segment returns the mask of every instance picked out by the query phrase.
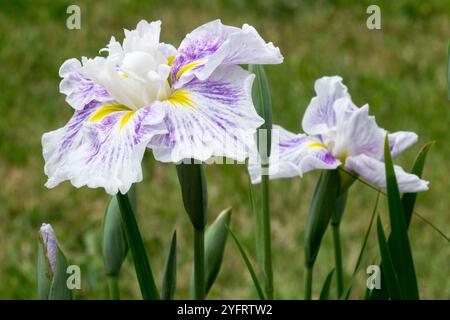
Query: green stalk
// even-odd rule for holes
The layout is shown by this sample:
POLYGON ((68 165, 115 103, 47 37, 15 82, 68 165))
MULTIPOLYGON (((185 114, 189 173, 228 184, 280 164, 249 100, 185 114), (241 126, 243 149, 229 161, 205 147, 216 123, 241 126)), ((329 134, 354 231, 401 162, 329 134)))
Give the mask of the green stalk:
POLYGON ((336 277, 337 281, 337 297, 341 297, 343 290, 343 277, 342 256, 340 238, 340 229, 339 224, 332 224, 332 230, 334 246, 335 260, 336 277))
POLYGON ((312 267, 305 266, 305 300, 311 300, 312 296, 312 281, 313 271, 312 267))
POLYGON ((143 299, 148 300, 159 300, 159 295, 153 276, 146 252, 143 243, 136 219, 127 194, 122 194, 119 192, 117 196, 121 213, 122 224, 133 259, 138 280, 143 299))
POLYGON ((194 298, 197 300, 205 300, 205 260, 204 256, 205 250, 204 246, 205 230, 204 228, 199 228, 201 229, 194 228, 194 276, 195 290, 195 294, 194 298))
POLYGON ((257 142, 258 152, 261 158, 262 176, 262 211, 261 222, 263 239, 261 239, 262 243, 262 266, 260 265, 264 275, 265 281, 265 291, 267 299, 273 299, 273 277, 271 251, 271 234, 270 219, 269 196, 269 181, 268 176, 269 160, 271 152, 272 124, 272 106, 270 88, 263 66, 259 65, 249 65, 249 71, 256 75, 252 90, 252 97, 256 111, 264 119, 264 123, 257 129, 257 142))
MULTIPOLYGON (((261 185, 262 189, 262 210, 263 244, 263 263, 265 279, 265 295, 268 300, 273 299, 273 274, 272 267, 271 244, 271 230, 270 217, 269 194, 269 176, 265 173, 262 177, 261 185)), ((268 166, 266 170, 268 170, 268 166)), ((264 172, 264 165, 263 170, 264 172)))
POLYGON ((204 243, 205 239, 205 230, 207 222, 207 186, 204 163, 196 163, 192 158, 190 161, 177 164, 176 169, 181 188, 183 203, 186 211, 191 221, 194 231, 194 298, 202 301, 205 297, 205 248, 204 243))
POLYGON ((116 275, 112 275, 108 276, 108 282, 109 296, 110 300, 120 300, 120 295, 118 283, 118 276, 116 275))

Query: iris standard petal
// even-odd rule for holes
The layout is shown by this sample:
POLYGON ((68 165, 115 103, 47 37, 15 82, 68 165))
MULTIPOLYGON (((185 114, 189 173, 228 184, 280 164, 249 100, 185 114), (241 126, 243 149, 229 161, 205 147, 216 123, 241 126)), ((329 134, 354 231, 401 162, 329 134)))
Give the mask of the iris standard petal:
MULTIPOLYGON (((269 162, 269 175, 270 179, 283 178, 288 177, 301 176, 305 173, 315 169, 335 169, 342 163, 332 155, 318 139, 302 134, 295 134, 290 132, 279 126, 275 125, 272 130, 272 151, 269 162)), ((259 183, 261 180, 261 166, 259 162, 249 162, 249 172, 251 177, 252 183, 259 183)))
POLYGON ((146 52, 153 51, 153 48, 159 44, 161 27, 161 21, 148 22, 145 20, 140 20, 134 30, 124 30, 125 36, 123 43, 123 48, 125 52, 142 51, 146 52))
POLYGON ((207 79, 219 65, 256 64, 275 64, 282 63, 283 59, 279 49, 271 43, 266 43, 253 27, 245 24, 242 28, 239 28, 223 25, 220 20, 214 20, 199 27, 191 32, 181 43, 176 57, 174 58, 172 72, 172 83, 176 88, 190 81, 194 76, 201 80, 207 79))
POLYGON ((242 161, 247 157, 254 143, 254 134, 256 130, 264 121, 255 111, 252 101, 251 92, 254 75, 238 66, 220 66, 205 82, 195 79, 173 93, 168 100, 165 120, 168 134, 154 137, 148 146, 153 148, 155 159, 164 162, 177 162, 185 158, 192 158, 203 161, 215 156, 242 161))
POLYGON ((83 70, 92 80, 106 88, 114 100, 135 110, 151 104, 157 100, 165 100, 171 91, 168 79, 170 71, 170 57, 174 55, 176 51, 172 46, 159 42, 161 21, 149 22, 142 20, 137 25, 136 29, 129 31, 125 29, 125 37, 122 44, 117 41, 112 37, 107 47, 101 50, 108 52, 108 57, 96 57, 92 59, 83 58, 83 70))
POLYGON ((45 172, 48 177, 46 186, 51 188, 66 180, 70 180, 75 187, 86 185, 91 188, 102 187, 110 194, 114 196, 117 192, 126 193, 131 186, 131 184, 142 180, 141 161, 147 144, 154 135, 166 132, 162 124, 164 114, 162 108, 157 104, 134 111, 116 103, 103 104, 95 102, 88 105, 82 110, 76 112, 64 128, 44 134, 42 138, 43 152, 45 163, 45 172))
POLYGON ((401 154, 404 151, 410 147, 417 142, 418 138, 417 134, 413 132, 408 132, 400 131, 390 134, 388 134, 389 145, 392 158, 394 158, 401 154))
POLYGON ((342 82, 342 78, 338 76, 327 76, 316 80, 314 88, 315 87, 316 96, 311 101, 306 110, 302 120, 302 129, 308 134, 312 135, 325 134, 336 125, 336 119, 334 105, 337 100, 344 97, 350 98, 346 87, 342 82))
MULTIPOLYGON (((355 156, 361 154, 363 154, 380 160, 383 156, 384 139, 385 135, 383 130, 377 125, 374 117, 368 114, 369 110, 368 105, 364 105, 364 106, 352 112, 344 112, 338 115, 336 123, 336 134, 332 148, 332 152, 334 156, 343 159, 349 156, 355 156)), ((341 108, 345 108, 345 104, 349 105, 350 101, 346 98, 339 101, 344 106, 341 108)))
MULTIPOLYGON (((363 154, 356 156, 346 158, 345 168, 358 174, 361 178, 374 185, 381 188, 386 189, 386 181, 385 166, 383 162, 363 154)), ((429 182, 421 179, 417 176, 406 172, 399 166, 395 165, 394 168, 400 193, 413 193, 428 190, 428 186, 429 182)))
POLYGON ((93 100, 102 101, 110 99, 110 96, 106 89, 102 86, 93 82, 93 80, 82 72, 82 66, 79 60, 73 58, 73 59, 66 60, 60 68, 59 74, 63 79, 60 83, 60 92, 66 95, 66 100, 74 109, 78 110, 82 109, 93 100))

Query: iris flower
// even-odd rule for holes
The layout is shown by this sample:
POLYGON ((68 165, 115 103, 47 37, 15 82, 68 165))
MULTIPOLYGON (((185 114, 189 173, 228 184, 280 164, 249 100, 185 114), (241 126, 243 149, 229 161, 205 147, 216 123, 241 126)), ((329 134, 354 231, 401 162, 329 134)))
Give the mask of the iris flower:
POLYGON ((161 22, 140 21, 134 31, 125 30, 125 37, 121 45, 113 36, 106 48, 102 49, 108 55, 93 58, 69 59, 60 67, 60 91, 64 94, 69 105, 75 109, 74 115, 63 128, 44 134, 42 138, 45 172, 48 177, 47 187, 53 187, 68 179, 76 188, 85 185, 92 188, 103 187, 108 194, 127 193, 132 183, 142 181, 141 161, 147 147, 152 148, 156 159, 165 162, 177 162, 188 157, 203 161, 215 156, 223 156, 240 161, 247 157, 253 141, 252 136, 263 121, 255 111, 251 97, 251 91, 254 75, 241 68, 238 64, 280 64, 283 59, 278 48, 264 41, 253 27, 245 25, 241 28, 227 26, 216 20, 203 25, 190 32, 177 48, 159 41, 161 22), (230 136, 233 143, 224 143, 225 136, 230 136))
MULTIPOLYGON (((346 87, 342 82, 342 77, 335 76, 321 78, 315 82, 316 97, 312 99, 304 115, 302 122, 303 131, 307 134, 298 134, 292 133, 278 126, 274 126, 274 132, 278 134, 278 139, 274 139, 272 148, 275 152, 270 159, 270 165, 269 174, 271 179, 286 177, 300 176, 309 171, 316 169, 332 170, 341 167, 346 171, 382 189, 386 189, 386 182, 384 160, 384 142, 387 131, 377 126, 374 116, 369 116, 369 109, 367 104, 360 108, 353 103, 346 87)), ((400 192, 416 192, 428 190, 428 182, 420 179, 416 175, 407 173, 399 166, 394 166, 400 192)), ((414 132, 402 132, 388 133, 388 138, 391 155, 395 158, 417 141, 418 137, 414 132)), ((261 167, 255 162, 248 164, 253 184, 261 181, 261 167)))

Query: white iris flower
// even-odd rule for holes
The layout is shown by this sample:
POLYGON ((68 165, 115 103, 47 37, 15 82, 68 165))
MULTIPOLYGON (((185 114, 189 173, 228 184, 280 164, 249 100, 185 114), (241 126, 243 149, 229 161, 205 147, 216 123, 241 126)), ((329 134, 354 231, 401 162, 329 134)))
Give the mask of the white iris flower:
POLYGON ((107 57, 68 59, 60 68, 61 83, 60 91, 67 96, 66 100, 75 110, 74 115, 63 128, 44 134, 42 138, 45 172, 48 177, 47 187, 53 187, 68 179, 76 188, 85 185, 92 188, 103 187, 109 194, 126 193, 132 184, 142 180, 141 163, 146 147, 152 148, 156 159, 165 162, 177 162, 188 157, 202 161, 217 156, 243 161, 252 149, 253 135, 264 120, 255 113, 250 91, 255 76, 242 68, 238 64, 277 64, 284 61, 279 49, 264 41, 253 27, 245 25, 241 28, 227 26, 216 20, 201 26, 188 34, 177 49, 159 41, 161 22, 140 21, 134 31, 125 30, 125 38, 121 44, 112 37, 106 49, 107 57), (231 137, 232 143, 223 143, 226 136, 231 137))
MULTIPOLYGON (((309 171, 316 169, 335 169, 341 166, 347 171, 380 188, 386 189, 386 180, 384 160, 384 142, 387 131, 377 126, 374 116, 369 116, 369 109, 367 104, 360 108, 355 106, 341 77, 324 77, 316 81, 315 86, 316 96, 311 101, 304 115, 302 122, 303 131, 307 134, 294 134, 278 126, 273 126, 279 135, 279 139, 273 139, 274 144, 271 149, 278 151, 270 157, 269 175, 271 179, 286 177, 300 176, 309 171)), ((415 175, 406 172, 399 166, 394 166, 400 192, 416 192, 428 190, 428 182, 420 179, 415 175)), ((412 132, 397 132, 388 135, 391 154, 395 158, 417 141, 417 135, 412 132)), ((253 184, 261 181, 261 166, 257 163, 249 163, 249 170, 253 184)))

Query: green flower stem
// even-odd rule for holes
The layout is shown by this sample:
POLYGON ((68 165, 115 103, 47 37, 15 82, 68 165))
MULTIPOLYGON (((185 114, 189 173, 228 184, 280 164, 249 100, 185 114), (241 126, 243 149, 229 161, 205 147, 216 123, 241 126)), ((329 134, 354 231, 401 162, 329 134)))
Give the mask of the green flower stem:
POLYGON ((178 177, 180 184, 184 208, 190 219, 194 230, 194 298, 198 300, 204 300, 206 288, 205 285, 205 229, 207 222, 207 186, 204 163, 196 163, 192 158, 191 161, 177 164, 176 168, 178 177))
POLYGON ((311 300, 312 296, 312 282, 313 270, 312 266, 310 267, 306 266, 305 269, 305 300, 311 300))
POLYGON ((194 228, 194 276, 195 290, 195 294, 194 298, 197 300, 205 300, 205 257, 204 259, 205 250, 204 246, 205 230, 204 228, 194 228))
MULTIPOLYGON (((263 257, 263 261, 265 280, 265 295, 268 300, 273 299, 273 274, 272 267, 271 244, 271 230, 270 217, 269 194, 269 176, 265 173, 262 177, 261 185, 262 189, 262 209, 263 243, 264 252, 263 257)), ((268 164, 265 169, 268 171, 268 164)))
POLYGON ((333 237, 334 246, 335 260, 336 277, 337 281, 337 295, 338 299, 342 295, 343 291, 343 278, 342 255, 341 249, 340 234, 340 225, 338 224, 331 224, 333 237))
POLYGON ((108 284, 109 296, 110 300, 120 300, 120 295, 118 283, 118 276, 116 275, 112 275, 108 276, 108 284))
POLYGON ((159 300, 159 294, 153 276, 146 252, 143 243, 136 219, 127 194, 124 195, 119 192, 117 196, 121 213, 122 224, 133 259, 138 280, 143 299, 146 300, 159 300))

